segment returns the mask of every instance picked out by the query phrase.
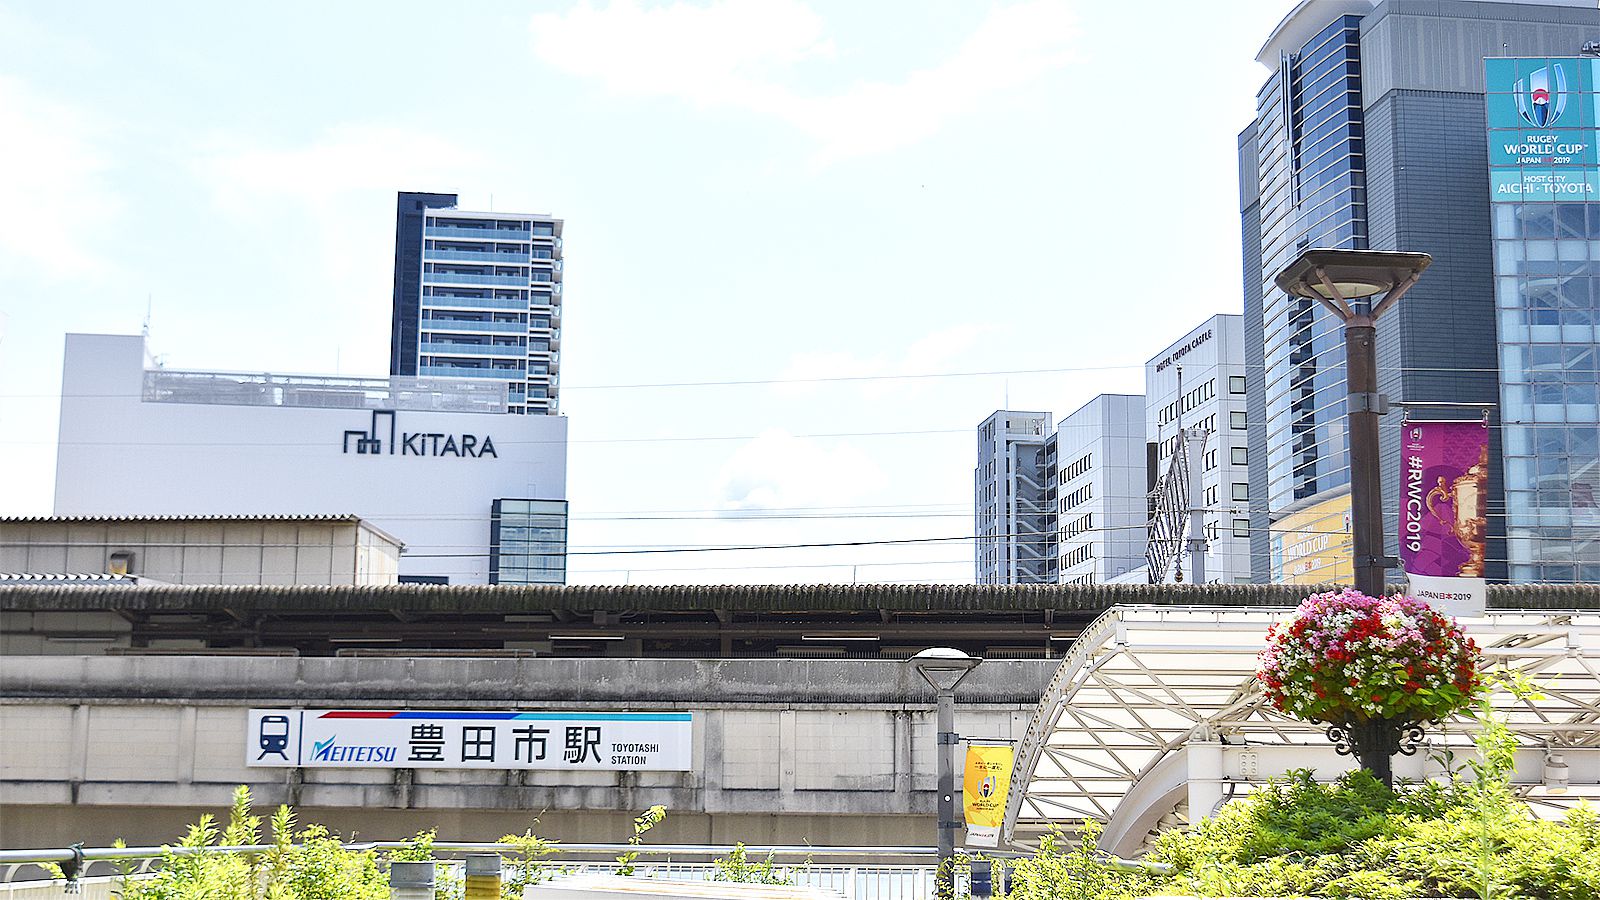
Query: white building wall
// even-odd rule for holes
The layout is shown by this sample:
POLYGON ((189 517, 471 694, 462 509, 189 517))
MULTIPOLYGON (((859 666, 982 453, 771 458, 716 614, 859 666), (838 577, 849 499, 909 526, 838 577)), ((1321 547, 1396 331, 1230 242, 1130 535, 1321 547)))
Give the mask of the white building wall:
POLYGON ((1201 475, 1207 541, 1206 580, 1213 583, 1250 583, 1248 523, 1249 505, 1246 455, 1246 410, 1242 315, 1216 315, 1206 320, 1148 361, 1145 370, 1146 397, 1145 426, 1147 439, 1158 444, 1158 472, 1166 473, 1176 444, 1180 400, 1179 373, 1182 369, 1182 422, 1185 427, 1205 426, 1208 434, 1201 475))
POLYGON ((225 515, 356 514, 405 543, 400 575, 443 575, 453 583, 488 582, 491 502, 497 498, 565 499, 567 421, 562 417, 401 410, 394 414, 397 431, 487 437, 493 441, 496 456, 404 455, 397 453, 357 454, 344 432, 372 427, 372 410, 143 402, 144 347, 140 337, 76 334, 67 336, 56 479, 56 515, 225 515))
POLYGON ((1147 517, 1143 395, 1101 394, 1058 423, 1056 506, 1060 583, 1106 583, 1144 565, 1147 517))

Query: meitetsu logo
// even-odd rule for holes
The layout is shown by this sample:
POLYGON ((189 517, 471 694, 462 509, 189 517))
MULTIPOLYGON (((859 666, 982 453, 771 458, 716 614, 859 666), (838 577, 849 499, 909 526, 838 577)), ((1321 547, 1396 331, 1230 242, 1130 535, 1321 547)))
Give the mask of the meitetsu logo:
POLYGON ((376 455, 482 457, 499 458, 491 437, 487 435, 434 433, 430 432, 406 432, 398 429, 395 411, 372 411, 371 424, 367 430, 346 430, 343 434, 343 452, 365 455, 376 455))
POLYGON ((394 746, 362 745, 341 745, 337 743, 337 734, 322 741, 313 741, 312 762, 352 763, 363 762, 394 762, 396 753, 394 746))
POLYGON ((1564 111, 1567 100, 1567 86, 1563 67, 1558 64, 1552 64, 1530 73, 1528 77, 1515 83, 1514 92, 1519 113, 1524 120, 1532 126, 1541 128, 1555 125, 1564 111))

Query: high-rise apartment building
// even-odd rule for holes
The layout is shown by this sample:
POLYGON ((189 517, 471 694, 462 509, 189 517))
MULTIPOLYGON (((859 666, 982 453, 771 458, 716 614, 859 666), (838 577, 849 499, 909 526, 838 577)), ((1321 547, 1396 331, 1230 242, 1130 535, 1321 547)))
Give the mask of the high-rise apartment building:
POLYGON ((1600 582, 1600 161, 1595 144, 1600 121, 1600 59, 1564 57, 1486 59, 1488 144, 1501 373, 1501 421, 1506 474, 1505 513, 1508 575, 1514 582, 1600 582))
MULTIPOLYGON (((1256 58, 1271 72, 1257 97, 1257 116, 1239 140, 1244 276, 1251 554, 1256 580, 1288 580, 1314 569, 1349 520, 1349 447, 1345 426, 1345 357, 1339 321, 1313 304, 1278 291, 1272 279, 1299 252, 1310 247, 1424 251, 1435 258, 1425 277, 1378 324, 1380 387, 1392 402, 1497 404, 1500 400, 1486 155, 1480 131, 1485 120, 1483 57, 1520 54, 1571 55, 1586 41, 1600 37, 1600 11, 1592 1, 1500 3, 1477 0, 1306 0, 1278 25, 1256 58)), ((1397 419, 1382 430, 1384 484, 1396 485, 1400 432, 1397 419)), ((1504 518, 1491 516, 1489 577, 1505 577, 1504 518)), ((1523 484, 1503 485, 1498 429, 1492 429, 1490 492, 1493 512, 1506 488, 1524 490, 1523 484)), ((1386 532, 1396 530, 1392 502, 1386 532)))
POLYGON ((1100 394, 1060 421, 1057 427, 1055 472, 1057 581, 1067 584, 1104 583, 1145 565, 1148 512, 1145 437, 1145 399, 1143 395, 1100 394))
POLYGON ((977 584, 1037 584, 1055 582, 1050 551, 1054 521, 1048 493, 1051 484, 1053 439, 1049 426, 1050 413, 1000 410, 988 417, 978 428, 978 462, 974 473, 975 505, 975 576, 977 584))
MULTIPOLYGON (((1214 583, 1248 583, 1251 579, 1249 536, 1248 420, 1242 315, 1214 315, 1150 359, 1145 365, 1145 437, 1157 447, 1157 473, 1168 472, 1175 452, 1184 452, 1178 428, 1203 428, 1207 433, 1200 469, 1206 551, 1206 581, 1214 583)), ((1163 573, 1162 581, 1171 580, 1171 573, 1163 573)))
POLYGON ((500 380, 509 384, 509 413, 556 414, 559 409, 559 362, 562 277, 562 220, 544 215, 466 211, 455 208, 456 196, 449 194, 400 193, 397 212, 391 359, 391 374, 500 380))

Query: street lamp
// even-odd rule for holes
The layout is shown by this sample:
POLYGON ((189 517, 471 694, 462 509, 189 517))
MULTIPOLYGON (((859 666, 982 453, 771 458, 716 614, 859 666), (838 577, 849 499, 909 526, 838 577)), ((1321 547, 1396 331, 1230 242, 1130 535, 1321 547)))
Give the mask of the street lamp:
POLYGON ((1378 417, 1387 411, 1387 400, 1379 393, 1375 348, 1375 322, 1415 284, 1433 259, 1427 253, 1329 249, 1308 249, 1274 279, 1278 287, 1293 296, 1317 301, 1340 317, 1344 325, 1346 349, 1347 407, 1351 477, 1351 508, 1355 588, 1370 596, 1382 596, 1388 559, 1384 556, 1382 487, 1380 470, 1378 417))
MULTIPOLYGON (((955 844, 955 830, 961 825, 955 819, 953 747, 960 742, 954 727, 954 703, 956 687, 972 669, 981 663, 982 659, 953 648, 930 648, 917 653, 908 660, 918 673, 937 693, 938 821, 938 843, 939 865, 937 876, 941 888, 953 885, 955 844)), ((937 897, 953 896, 953 891, 940 890, 937 897)))

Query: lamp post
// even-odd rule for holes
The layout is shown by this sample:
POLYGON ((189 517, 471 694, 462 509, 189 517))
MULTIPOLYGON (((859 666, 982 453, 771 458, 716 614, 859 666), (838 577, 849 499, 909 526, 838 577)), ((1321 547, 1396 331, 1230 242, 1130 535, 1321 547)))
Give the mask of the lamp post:
POLYGON ((955 816, 953 747, 960 742, 954 727, 954 703, 956 686, 983 660, 953 648, 930 648, 916 654, 908 660, 918 673, 937 693, 938 823, 938 844, 937 897, 953 896, 953 863, 955 851, 955 831, 960 825, 955 816))
POLYGON ((1427 253, 1328 249, 1308 249, 1275 277, 1276 286, 1293 296, 1316 300, 1343 320, 1346 349, 1347 411, 1349 439, 1354 580, 1356 589, 1370 596, 1381 596, 1385 586, 1384 574, 1389 562, 1384 553, 1382 488, 1379 449, 1379 416, 1387 411, 1387 400, 1379 393, 1375 348, 1375 323, 1379 316, 1395 305, 1433 261, 1427 253))

